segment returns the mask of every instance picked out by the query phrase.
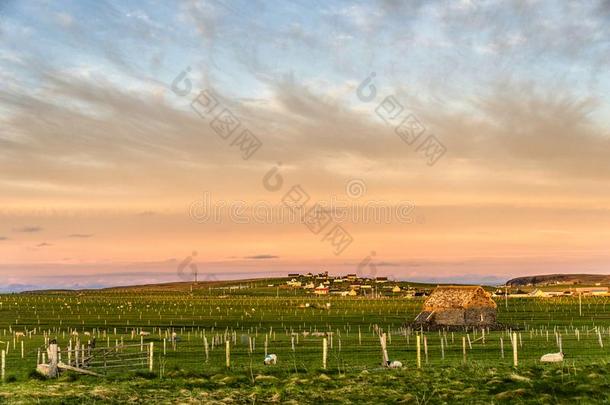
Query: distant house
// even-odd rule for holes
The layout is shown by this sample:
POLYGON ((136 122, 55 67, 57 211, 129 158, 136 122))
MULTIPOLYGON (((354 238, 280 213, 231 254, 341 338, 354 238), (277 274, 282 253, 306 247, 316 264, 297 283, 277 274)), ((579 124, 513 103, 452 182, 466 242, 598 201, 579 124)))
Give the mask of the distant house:
POLYGON ((329 293, 329 287, 325 286, 322 284, 319 285, 319 286, 314 289, 314 294, 319 295, 328 295, 329 293))
POLYGON ((352 289, 348 292, 348 296, 357 296, 358 292, 357 294, 356 290, 352 289))
POLYGON ((432 325, 447 326, 486 326, 496 324, 496 310, 497 306, 489 294, 481 286, 438 286, 425 301, 422 310, 415 320, 415 323, 432 325))
POLYGON ((308 283, 302 288, 309 289, 314 289, 315 287, 314 283, 312 282, 308 283))
POLYGON ((388 280, 388 278, 386 277, 376 277, 375 280, 377 283, 386 283, 388 280))
POLYGON ((578 295, 604 295, 608 294, 610 288, 606 287, 584 287, 582 288, 575 288, 575 294, 578 295))
POLYGON ((347 274, 346 278, 350 281, 354 281, 358 278, 356 274, 347 274))
POLYGON ((536 289, 534 290, 528 294, 531 297, 541 298, 544 297, 549 297, 550 295, 543 291, 539 289, 536 289))
POLYGON ((298 273, 289 273, 288 276, 290 278, 298 278, 302 276, 298 273))
POLYGON ((392 288, 392 292, 394 293, 398 293, 401 292, 401 288, 397 285, 396 285, 392 288))
POLYGON ((301 281, 297 281, 296 279, 293 279, 287 282, 288 287, 289 286, 294 287, 301 287, 302 284, 301 281))

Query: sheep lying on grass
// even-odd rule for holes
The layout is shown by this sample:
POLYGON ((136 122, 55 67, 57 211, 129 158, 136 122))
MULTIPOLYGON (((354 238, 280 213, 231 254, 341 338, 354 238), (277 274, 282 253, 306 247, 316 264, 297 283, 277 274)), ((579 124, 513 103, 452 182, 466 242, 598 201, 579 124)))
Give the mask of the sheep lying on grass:
POLYGON ((267 365, 273 365, 277 364, 277 355, 275 354, 268 354, 264 359, 264 364, 267 365))
POLYGON ((551 353, 543 355, 540 360, 542 362, 563 362, 564 358, 564 354, 561 352, 557 353, 551 353))
POLYGON ((150 334, 150 332, 142 331, 140 332, 140 336, 149 336, 150 334))
POLYGON ((396 369, 397 368, 402 368, 403 366, 403 364, 399 361, 395 360, 393 361, 389 361, 387 362, 387 366, 390 368, 396 369))

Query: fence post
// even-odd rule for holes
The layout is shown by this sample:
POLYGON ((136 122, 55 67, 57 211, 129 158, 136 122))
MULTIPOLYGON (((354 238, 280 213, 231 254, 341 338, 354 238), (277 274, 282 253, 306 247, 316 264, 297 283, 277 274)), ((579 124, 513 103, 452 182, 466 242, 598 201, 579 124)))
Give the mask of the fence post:
POLYGON ((462 337, 462 341, 463 355, 463 362, 466 363, 467 354, 466 349, 466 337, 462 337))
POLYGON ((421 368, 421 335, 418 334, 416 337, 416 343, 417 361, 417 368, 421 368))
POLYGON ((56 343, 51 343, 49 346, 49 377, 56 377, 57 375, 58 353, 58 347, 56 343))
POLYGON ((154 349, 154 342, 150 342, 149 356, 149 371, 152 372, 153 370, 154 349))
POLYGON ((268 354, 268 336, 266 333, 265 337, 264 348, 264 352, 265 358, 268 354))
POLYGON ((6 353, 4 349, 3 351, 2 349, 1 354, 0 374, 1 381, 4 382, 5 380, 5 361, 6 353))
POLYGON ((204 336, 204 345, 205 353, 206 363, 208 362, 209 350, 208 344, 207 337, 204 336))
POLYGON ((424 352, 425 360, 425 364, 428 364, 428 352, 427 337, 425 334, 423 337, 424 352))
POLYGON ((225 345, 226 343, 226 367, 229 368, 230 368, 230 340, 226 340, 225 345))
POLYGON ((383 333, 380 337, 380 341, 382 352, 382 366, 386 367, 387 366, 389 362, 389 358, 388 358, 386 341, 387 337, 386 333, 383 333))
POLYGON ((500 346, 501 354, 501 358, 502 358, 506 357, 504 355, 504 346, 503 339, 504 338, 500 337, 500 346))
POLYGON ((514 367, 517 367, 518 365, 518 354, 517 339, 517 335, 514 331, 512 337, 513 355, 513 359, 514 367))
POLYGON ((327 367, 327 338, 325 337, 322 342, 323 342, 323 369, 326 369, 327 367))
POLYGON ((24 356, 24 342, 23 340, 20 342, 21 346, 21 357, 23 360, 24 356))

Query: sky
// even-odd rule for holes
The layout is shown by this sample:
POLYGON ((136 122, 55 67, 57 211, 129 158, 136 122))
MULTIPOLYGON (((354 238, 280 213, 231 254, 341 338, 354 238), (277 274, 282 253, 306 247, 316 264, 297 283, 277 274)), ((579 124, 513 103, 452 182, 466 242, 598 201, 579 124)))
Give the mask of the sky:
POLYGON ((499 283, 515 276, 552 273, 610 273, 610 203, 610 1, 559 2, 538 0, 370 1, 266 1, 192 0, 173 2, 147 1, 2 1, 0 10, 0 291, 40 288, 76 288, 191 280, 196 267, 199 280, 276 276, 294 272, 354 273, 415 281, 499 283))

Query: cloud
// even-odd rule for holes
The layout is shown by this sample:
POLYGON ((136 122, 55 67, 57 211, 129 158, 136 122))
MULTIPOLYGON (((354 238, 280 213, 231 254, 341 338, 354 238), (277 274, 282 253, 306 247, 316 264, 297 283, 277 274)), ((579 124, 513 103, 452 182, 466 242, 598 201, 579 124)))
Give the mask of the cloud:
POLYGON ((35 233, 40 232, 44 229, 42 227, 36 226, 23 226, 25 227, 17 228, 13 229, 14 232, 27 233, 35 233))
POLYGON ((4 236, 0 236, 0 241, 10 240, 9 239, 9 238, 4 236))
POLYGON ((276 259, 280 257, 278 256, 266 254, 260 254, 262 255, 246 256, 245 255, 244 259, 263 260, 268 259, 276 259))
POLYGON ((36 245, 37 248, 46 247, 52 246, 52 244, 44 242, 42 243, 40 243, 36 245))
POLYGON ((93 234, 72 234, 67 236, 70 238, 90 238, 94 236, 93 234))

